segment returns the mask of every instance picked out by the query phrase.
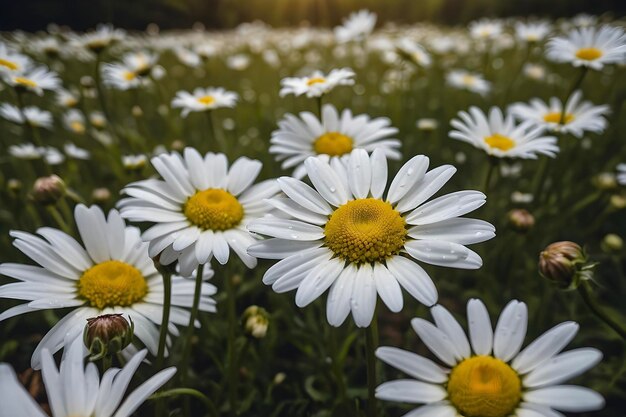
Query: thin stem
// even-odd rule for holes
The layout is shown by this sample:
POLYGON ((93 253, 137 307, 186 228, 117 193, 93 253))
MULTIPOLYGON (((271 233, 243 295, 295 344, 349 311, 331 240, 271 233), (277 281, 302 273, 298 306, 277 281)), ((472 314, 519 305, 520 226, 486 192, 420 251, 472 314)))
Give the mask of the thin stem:
POLYGON ((316 98, 317 109, 320 120, 321 122, 322 120, 322 96, 320 96, 316 98))
POLYGON ((107 124, 110 125, 111 121, 110 112, 109 114, 108 109, 104 95, 104 90, 102 86, 101 77, 101 52, 96 54, 95 72, 94 76, 94 80, 96 87, 100 106, 104 115, 107 120, 107 124))
POLYGON ((377 347, 378 332, 377 325, 377 318, 375 314, 371 324, 371 325, 365 329, 366 347, 367 375, 368 396, 367 413, 368 417, 377 417, 377 401, 375 394, 377 380, 376 373, 376 364, 375 351, 377 347))
POLYGON ((71 229, 61 215, 56 206, 52 205, 49 205, 45 207, 55 221, 59 226, 62 231, 69 235, 72 235, 72 231, 71 229))
POLYGON ((225 280, 227 295, 228 335, 228 372, 227 376, 228 380, 228 391, 229 413, 230 416, 237 416, 237 388, 238 382, 237 367, 236 348, 235 344, 236 338, 235 332, 237 324, 236 321, 236 292, 234 287, 232 278, 228 275, 224 275, 225 280))
POLYGON ((539 168, 536 172, 533 182, 533 193, 534 200, 537 204, 540 199, 543 186, 547 176, 547 172, 549 161, 549 157, 544 157, 540 162, 539 168))
POLYGON ((184 348, 180 368, 179 367, 181 378, 181 385, 186 385, 188 380, 188 372, 193 335, 195 324, 197 318, 203 278, 203 273, 204 265, 202 264, 197 267, 196 282, 192 307, 189 322, 187 329, 187 333, 185 336, 184 348))
POLYGON ((613 318, 599 306, 597 302, 593 297, 590 285, 586 280, 578 286, 578 290, 583 300, 587 306, 595 316, 609 326, 625 340, 626 340, 626 330, 621 323, 613 318))
POLYGON ((498 161, 491 157, 489 159, 489 166, 487 170, 483 185, 483 190, 486 194, 489 190, 490 186, 494 172, 498 165, 498 161))
POLYGON ((582 66, 578 76, 572 84, 562 104, 562 110, 559 123, 560 125, 564 125, 566 120, 566 106, 571 96, 580 86, 588 70, 588 66, 582 66))

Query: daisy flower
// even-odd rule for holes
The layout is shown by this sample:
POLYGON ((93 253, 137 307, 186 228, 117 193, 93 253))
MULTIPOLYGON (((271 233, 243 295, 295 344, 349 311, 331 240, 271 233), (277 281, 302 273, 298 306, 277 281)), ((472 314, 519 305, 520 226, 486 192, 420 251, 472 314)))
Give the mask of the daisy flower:
POLYGON ((561 119, 563 110, 562 102, 556 97, 552 97, 548 104, 537 98, 531 99, 530 104, 522 103, 516 103, 510 106, 509 112, 519 120, 524 122, 528 121, 534 125, 556 132, 570 133, 574 136, 580 138, 584 135, 585 131, 598 133, 602 133, 607 125, 607 121, 604 116, 608 115, 610 111, 608 105, 594 106, 590 101, 581 101, 582 97, 582 93, 579 89, 571 96, 566 105, 563 123, 561 123, 561 119))
POLYGON ((152 164, 164 180, 150 179, 129 184, 122 192, 130 197, 120 201, 119 205, 123 217, 134 221, 155 223, 143 235, 143 239, 149 243, 149 253, 152 258, 160 254, 160 262, 168 264, 178 260, 182 275, 189 276, 198 265, 209 262, 213 255, 221 265, 228 263, 231 248, 248 268, 256 267, 257 260, 245 251, 256 239, 246 228, 248 222, 265 214, 269 207, 264 200, 275 194, 278 190, 274 180, 267 180, 252 186, 262 167, 261 162, 243 157, 236 160, 229 169, 225 154, 207 153, 203 158, 194 148, 186 148, 182 156, 178 153, 162 154, 152 158, 152 164))
POLYGON ((61 88, 61 81, 56 73, 48 70, 43 67, 36 67, 36 68, 22 72, 15 72, 6 76, 6 82, 10 85, 17 89, 33 92, 38 95, 42 96, 45 90, 55 91, 61 88))
POLYGON ((622 185, 626 185, 626 163, 625 163, 617 165, 617 169, 618 173, 617 174, 617 179, 618 183, 622 185))
POLYGON ((124 30, 115 28, 111 25, 107 24, 101 24, 97 26, 96 30, 80 35, 75 35, 73 40, 75 44, 85 48, 95 53, 100 53, 105 49, 114 43, 123 39, 126 33, 124 30))
POLYGON ((32 60, 27 56, 13 51, 4 43, 0 42, 0 76, 16 73, 21 73, 27 70, 32 65, 32 60))
POLYGON ((17 124, 24 124, 25 121, 32 126, 39 128, 44 128, 51 129, 53 122, 52 113, 33 106, 28 106, 23 109, 23 114, 18 107, 4 102, 0 107, 0 117, 17 124))
POLYGON ((419 66, 426 68, 430 67, 432 60, 430 54, 419 44, 406 38, 401 38, 396 44, 396 49, 398 53, 402 56, 408 58, 412 62, 419 66))
POLYGON ((398 171, 387 192, 387 161, 381 149, 375 149, 370 158, 365 150, 356 148, 345 162, 336 157, 329 161, 311 156, 304 164, 313 188, 292 177, 282 177, 277 181, 285 196, 272 198, 267 201, 279 211, 281 215, 268 216, 250 223, 249 230, 272 238, 252 245, 248 252, 257 258, 282 259, 265 273, 263 282, 279 293, 297 289, 295 300, 299 307, 306 306, 330 288, 327 303, 327 320, 333 326, 340 326, 351 311, 357 327, 367 327, 372 320, 378 294, 391 311, 398 312, 403 308, 402 287, 420 302, 428 306, 437 303, 437 291, 431 279, 416 261, 442 266, 466 269, 477 269, 483 264, 480 256, 463 245, 484 242, 495 236, 493 226, 485 221, 458 217, 477 209, 485 203, 485 195, 477 191, 462 191, 448 194, 427 202, 457 171, 453 166, 445 165, 428 171, 429 159, 422 155, 412 158, 398 171))
POLYGON ((187 117, 190 112, 196 112, 207 111, 225 107, 232 108, 235 106, 238 99, 237 93, 226 90, 220 87, 216 88, 211 87, 207 88, 197 88, 191 93, 184 91, 177 92, 175 97, 172 102, 172 108, 182 108, 181 117, 187 117))
POLYGON ((351 41, 361 41, 367 38, 367 36, 371 34, 376 24, 377 18, 376 14, 364 9, 350 14, 348 18, 344 19, 342 26, 335 27, 334 32, 338 43, 343 43, 351 41))
MULTIPOLYGON (((77 228, 85 247, 72 237, 58 230, 46 227, 37 230, 39 236, 19 231, 13 231, 9 234, 15 238, 13 245, 40 266, 11 263, 0 264, 0 274, 19 280, 0 287, 0 297, 28 301, 0 313, 0 321, 29 312, 54 308, 72 308, 43 338, 32 355, 31 363, 33 368, 39 368, 42 349, 48 349, 53 353, 59 350, 65 341, 81 335, 87 318, 108 314, 121 313, 132 318, 135 325, 135 334, 153 354, 157 352, 163 305, 163 288, 162 279, 148 254, 148 245, 142 242, 137 228, 127 227, 117 211, 111 210, 107 218, 98 206, 77 205, 74 212, 77 228)), ((172 321, 167 325, 171 334, 178 335, 175 325, 187 325, 189 318, 187 308, 191 307, 194 282, 180 277, 172 277, 172 321)), ((211 284, 203 283, 200 307, 202 311, 215 311, 215 302, 209 297, 217 291, 211 284)))
POLYGON ((75 109, 71 109, 63 115, 63 122, 65 127, 70 131, 80 135, 84 134, 86 130, 85 118, 81 111, 75 109))
POLYGON ((156 64, 158 60, 159 56, 158 54, 145 51, 140 51, 138 52, 131 52, 124 55, 122 59, 124 66, 128 69, 133 72, 138 76, 145 76, 149 74, 156 64))
POLYGON ((528 43, 539 42, 543 40, 550 33, 551 29, 550 23, 543 21, 531 23, 516 22, 515 27, 515 35, 520 41, 528 43))
POLYGON ((495 20, 487 19, 480 19, 480 20, 469 23, 469 28, 470 36, 475 39, 494 39, 500 36, 503 30, 503 26, 501 22, 495 20))
POLYGON ((124 64, 114 63, 108 63, 103 65, 101 70, 103 82, 111 88, 123 91, 140 87, 144 80, 131 68, 124 64))
POLYGON ((326 75, 320 71, 315 71, 311 76, 303 77, 289 77, 281 80, 281 89, 279 93, 281 97, 291 94, 298 96, 305 94, 308 98, 319 97, 329 92, 337 86, 344 85, 353 85, 355 73, 349 68, 343 68, 341 69, 332 69, 328 75, 326 75))
POLYGON ((10 155, 14 157, 20 159, 29 160, 40 159, 43 155, 42 148, 38 147, 31 143, 24 143, 17 145, 11 145, 8 150, 10 155))
POLYGON ((71 108, 75 107, 78 103, 78 97, 73 93, 67 90, 63 89, 59 89, 56 93, 56 100, 57 104, 63 107, 67 108, 71 108))
POLYGON ((556 62, 569 63, 576 67, 588 67, 597 70, 601 70, 605 64, 622 64, 626 63, 626 35, 621 28, 604 25, 599 28, 593 27, 587 27, 574 29, 565 36, 561 36, 550 39, 547 44, 546 54, 549 59, 556 62))
POLYGON ((77 146, 71 143, 66 143, 64 146, 64 152, 70 157, 75 159, 84 160, 89 160, 91 155, 89 151, 85 149, 77 147, 77 146))
POLYGON ((491 108, 488 116, 475 106, 469 108, 469 113, 464 111, 458 113, 459 119, 452 119, 451 124, 456 130, 449 131, 449 137, 469 143, 475 147, 484 150, 488 155, 500 158, 510 157, 515 158, 536 159, 539 154, 555 157, 559 149, 556 144, 557 138, 543 135, 544 128, 531 125, 527 122, 516 125, 511 114, 504 116, 499 108, 495 107, 491 108))
POLYGON ((398 149, 401 145, 400 141, 391 136, 398 134, 398 129, 390 126, 390 120, 386 118, 379 118, 371 119, 366 115, 353 116, 349 109, 345 109, 340 115, 334 106, 328 104, 323 106, 321 120, 309 112, 302 112, 298 117, 289 113, 278 123, 279 129, 274 131, 270 141, 272 145, 269 149, 270 153, 275 154, 278 161, 284 161, 281 166, 284 169, 295 168, 293 176, 299 179, 305 176, 304 160, 308 157, 317 155, 338 156, 349 155, 352 150, 358 148, 364 149, 370 152, 377 148, 381 148, 387 157, 393 159, 400 159, 401 155, 398 149))
POLYGON ((446 81, 448 85, 458 89, 462 89, 477 93, 484 96, 490 92, 491 88, 491 83, 485 80, 482 75, 475 73, 471 73, 464 70, 453 70, 446 74, 446 81))
POLYGON ((589 388, 562 384, 596 365, 602 358, 601 352, 592 348, 580 348, 561 353, 562 349, 575 337, 579 327, 576 322, 564 322, 552 328, 521 350, 527 330, 527 306, 513 299, 502 311, 494 331, 485 305, 479 299, 471 299, 467 305, 467 315, 469 338, 449 311, 439 305, 431 308, 434 324, 420 318, 412 319, 412 327, 423 342, 445 366, 441 366, 432 360, 407 351, 391 347, 379 347, 376 352, 377 358, 413 377, 383 383, 376 389, 376 397, 385 400, 424 405, 406 414, 412 416, 467 417, 471 416, 494 417, 552 417, 563 416, 557 411, 576 412, 598 410, 604 406, 604 398, 589 388))
MULTIPOLYGON (((53 417, 81 416, 122 417, 129 417, 156 391, 172 378, 176 371, 176 367, 170 367, 159 372, 140 385, 124 399, 124 395, 133 377, 146 355, 146 350, 141 351, 132 356, 123 368, 110 368, 100 378, 97 366, 93 363, 84 364, 85 349, 81 338, 77 338, 67 349, 58 369, 50 352, 46 349, 42 352, 43 362, 42 376, 53 417)), ((48 417, 47 413, 42 410, 19 380, 10 365, 0 362, 0 401, 3 405, 0 412, 1 416, 22 417, 48 417)))

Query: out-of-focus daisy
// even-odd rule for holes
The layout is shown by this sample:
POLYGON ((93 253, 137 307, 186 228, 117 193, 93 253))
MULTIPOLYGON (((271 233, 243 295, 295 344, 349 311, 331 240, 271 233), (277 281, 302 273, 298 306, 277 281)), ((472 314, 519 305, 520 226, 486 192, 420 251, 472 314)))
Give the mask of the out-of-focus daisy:
POLYGON ((460 217, 485 204, 485 195, 477 191, 462 191, 448 194, 427 202, 452 176, 457 169, 448 164, 428 171, 429 159, 422 155, 412 158, 398 172, 384 197, 387 186, 387 161, 381 149, 375 149, 370 158, 365 150, 356 148, 345 162, 335 157, 329 161, 311 156, 304 163, 313 188, 292 177, 282 177, 277 181, 286 197, 271 198, 268 202, 281 212, 281 216, 268 216, 250 223, 249 230, 272 238, 252 245, 248 251, 252 256, 281 260, 265 273, 263 282, 280 293, 296 289, 296 304, 300 307, 306 306, 330 288, 327 303, 327 319, 331 325, 339 327, 351 311, 357 326, 366 328, 372 320, 378 294, 391 311, 398 312, 403 308, 402 287, 420 302, 429 306, 437 302, 437 291, 430 277, 415 261, 454 268, 477 269, 482 265, 481 257, 463 245, 482 242, 494 236, 494 227, 485 221, 460 217))
POLYGON ((67 90, 63 89, 59 89, 56 93, 56 103, 65 108, 71 108, 75 107, 78 103, 78 97, 73 93, 67 90))
POLYGON ((81 111, 74 109, 69 109, 63 116, 63 122, 65 127, 72 132, 81 135, 85 133, 86 129, 85 118, 81 111))
POLYGON ((622 185, 626 185, 626 163, 625 163, 617 165, 617 169, 618 173, 617 174, 617 179, 618 183, 622 185))
POLYGON ((61 81, 56 73, 50 71, 43 67, 36 67, 36 68, 22 72, 11 73, 5 77, 7 83, 16 89, 34 92, 38 95, 43 95, 44 90, 58 90, 61 86, 61 81))
POLYGON ((0 107, 0 117, 17 124, 24 124, 26 119, 27 123, 34 127, 51 129, 53 122, 52 113, 33 106, 29 106, 24 108, 22 113, 19 108, 8 103, 3 103, 0 107))
POLYGON ((181 47, 177 47, 173 49, 173 52, 181 63, 190 67, 195 68, 201 65, 202 62, 199 55, 195 52, 187 48, 181 47))
POLYGON ((571 21, 575 26, 580 27, 588 27, 596 25, 598 21, 598 17, 596 16, 584 13, 580 13, 572 18, 571 21))
MULTIPOLYGON (((49 309, 72 308, 42 339, 32 355, 31 363, 33 368, 39 368, 42 349, 48 349, 53 353, 59 350, 65 342, 81 335, 87 318, 105 314, 121 313, 132 318, 135 325, 135 334, 154 355, 157 351, 163 306, 163 281, 148 254, 148 245, 141 241, 139 230, 133 227, 127 227, 117 211, 111 209, 107 219, 100 208, 78 205, 74 213, 77 227, 83 242, 84 248, 72 237, 58 230, 46 227, 38 229, 39 236, 19 231, 11 231, 15 247, 41 266, 12 263, 0 263, 0 273, 21 281, 0 286, 0 297, 28 301, 0 313, 0 321, 29 312, 49 309)), ((179 333, 174 325, 187 325, 189 320, 188 308, 192 306, 193 281, 179 277, 172 280, 172 312, 168 329, 174 336, 179 333)), ((215 302, 209 297, 217 291, 211 284, 203 283, 200 309, 204 311, 215 311, 215 302)))
POLYGON ((172 101, 172 108, 182 108, 181 116, 186 117, 191 112, 196 112, 207 111, 225 107, 231 108, 235 106, 238 99, 237 93, 226 90, 220 87, 216 88, 210 87, 208 88, 197 88, 191 93, 184 91, 180 91, 176 93, 176 97, 172 101))
POLYGON ((462 89, 477 93, 483 95, 485 95, 489 93, 491 89, 491 83, 483 78, 483 76, 477 73, 471 73, 465 70, 453 70, 446 74, 446 80, 447 84, 455 88, 462 89))
POLYGON ((364 9, 350 14, 348 18, 344 19, 342 25, 335 27, 334 31, 337 42, 342 43, 352 41, 361 41, 367 38, 367 36, 371 34, 376 24, 377 19, 377 15, 367 10, 364 9))
POLYGON ((238 71, 242 71, 248 68, 251 62, 250 56, 246 54, 235 54, 237 55, 232 55, 227 58, 226 62, 226 66, 230 69, 236 70, 238 71))
POLYGON ((138 75, 135 71, 124 64, 114 63, 107 63, 102 68, 102 77, 105 84, 112 88, 120 90, 127 90, 137 88, 141 86, 143 82, 142 77, 138 75))
POLYGON ((122 59, 124 66, 138 77, 149 75, 151 71, 158 61, 159 55, 155 53, 146 51, 140 51, 136 52, 130 52, 125 54, 122 59))
POLYGON ((509 112, 521 121, 527 121, 536 126, 544 127, 549 130, 557 132, 570 133, 580 139, 586 131, 598 133, 602 133, 606 127, 607 123, 605 117, 610 111, 608 105, 594 106, 590 101, 581 101, 582 97, 582 91, 576 91, 570 98, 565 107, 565 113, 563 116, 563 108, 562 103, 558 98, 552 97, 548 104, 537 98, 532 98, 529 104, 521 103, 516 103, 510 106, 509 112))
POLYGON ((605 402, 600 394, 588 388, 563 383, 595 366, 602 359, 602 353, 595 348, 578 348, 561 353, 562 349, 575 337, 579 327, 576 322, 564 322, 547 331, 521 350, 527 331, 527 306, 513 299, 502 311, 494 332, 486 306, 479 300, 471 299, 467 305, 468 336, 449 311, 439 305, 431 309, 435 324, 420 318, 413 319, 411 325, 421 340, 445 366, 411 352, 392 347, 379 347, 375 353, 379 359, 409 375, 412 379, 403 379, 382 383, 376 390, 377 399, 424 405, 407 414, 412 416, 471 417, 551 417, 563 416, 557 410, 567 412, 581 412, 601 409, 605 402))
POLYGON ((90 153, 87 149, 80 148, 75 145, 71 143, 64 144, 64 150, 67 155, 73 159, 88 160, 90 159, 90 153))
POLYGON ((89 114, 89 121, 93 127, 100 130, 105 128, 104 127, 106 126, 107 122, 105 116, 102 112, 96 111, 94 111, 89 114))
POLYGON ((63 153, 56 148, 49 146, 47 147, 39 147, 40 151, 45 161, 50 165, 57 165, 61 164, 65 161, 65 157, 63 153))
POLYGON ((522 70, 525 76, 531 79, 536 80, 543 80, 546 76, 546 71, 545 67, 539 64, 531 63, 525 63, 522 70))
POLYGON ((425 118, 421 118, 423 119, 418 119, 416 123, 416 127, 420 130, 425 131, 430 131, 434 130, 438 127, 438 123, 437 119, 425 118))
POLYGON ((462 111, 458 113, 459 119, 453 119, 450 124, 456 129, 449 132, 449 137, 466 142, 485 151, 488 155, 500 158, 508 157, 515 158, 536 159, 539 154, 555 157, 560 148, 556 145, 557 139, 551 136, 545 136, 543 127, 532 126, 529 122, 516 124, 511 114, 504 116, 499 108, 491 107, 488 117, 483 111, 476 107, 471 107, 468 112, 462 111))
POLYGON ((11 50, 5 43, 0 42, 0 76, 16 73, 22 73, 28 69, 32 65, 32 60, 27 56, 11 50))
POLYGON ((79 45, 97 54, 102 52, 105 49, 114 43, 123 39, 125 35, 125 30, 115 28, 111 25, 105 24, 101 24, 97 26, 96 30, 80 35, 75 35, 73 39, 74 43, 79 45))
POLYGON ((8 150, 10 155, 19 159, 32 160, 41 158, 43 155, 42 149, 30 143, 25 143, 17 145, 11 145, 8 150))
POLYGON ((178 260, 182 275, 188 276, 198 265, 208 263, 214 256, 221 265, 228 262, 231 248, 247 267, 252 268, 258 263, 255 257, 248 255, 247 249, 256 239, 246 228, 248 222, 265 214, 270 208, 264 200, 279 191, 274 179, 253 184, 262 167, 261 162, 243 157, 236 160, 229 169, 225 154, 208 153, 203 157, 194 148, 186 148, 182 156, 176 152, 158 155, 151 160, 154 167, 164 180, 150 179, 129 184, 122 192, 130 197, 119 201, 122 216, 133 221, 150 222, 155 224, 143 234, 143 239, 149 243, 149 255, 154 257, 160 254, 160 262, 168 264, 178 260))
POLYGON ((485 39, 494 39, 502 34, 503 26, 501 22, 499 21, 488 19, 479 19, 481 20, 474 21, 469 24, 469 31, 472 38, 484 40, 485 39))
POLYGON ((125 168, 129 170, 137 170, 141 169, 145 167, 148 161, 148 157, 143 154, 136 155, 122 155, 122 163, 125 168))
POLYGON ((520 22, 516 22, 515 27, 515 35, 517 39, 523 42, 529 43, 533 43, 542 41, 551 31, 551 27, 550 23, 543 21, 538 22, 534 22, 528 23, 520 22))
MULTIPOLYGON (((176 373, 176 368, 172 367, 162 370, 140 385, 124 399, 124 395, 135 373, 148 352, 143 350, 133 355, 122 369, 116 368, 108 369, 100 378, 97 366, 93 363, 84 364, 85 350, 82 341, 79 337, 66 350, 62 361, 58 369, 50 351, 46 349, 42 352, 43 360, 42 376, 53 417, 82 416, 129 417, 143 404, 145 400, 167 382, 176 373)), ((0 402, 2 406, 1 415, 15 417, 48 417, 47 413, 42 410, 19 380, 10 365, 0 362, 0 402)))
POLYGON ((304 94, 308 97, 320 97, 329 92, 337 86, 342 85, 353 85, 355 73, 349 68, 344 68, 340 69, 333 69, 326 75, 320 71, 315 71, 311 76, 303 77, 289 77, 281 80, 281 89, 279 95, 283 97, 289 94, 293 94, 299 96, 304 94))
POLYGON ((398 134, 398 129, 390 125, 390 120, 386 118, 379 118, 371 119, 366 115, 353 116, 349 109, 345 109, 340 115, 334 106, 328 104, 323 106, 321 122, 314 114, 307 112, 300 113, 299 117, 288 113, 283 120, 279 121, 279 129, 272 133, 270 153, 275 154, 277 160, 284 161, 281 165, 283 169, 295 168, 293 176, 299 179, 305 175, 304 161, 307 157, 317 155, 340 156, 349 155, 352 150, 357 148, 364 149, 370 152, 377 148, 381 148, 387 157, 393 159, 400 159, 401 155, 398 149, 401 145, 400 141, 391 136, 398 134))
POLYGON ((419 66, 428 68, 431 65, 432 61, 430 54, 419 44, 406 38, 401 38, 396 44, 396 49, 400 56, 402 56, 419 66))
POLYGON ((605 25, 599 28, 593 27, 587 27, 578 29, 574 29, 565 36, 561 36, 550 39, 547 44, 546 54, 548 58, 556 62, 566 62, 571 64, 576 67, 584 66, 597 70, 602 69, 604 65, 611 64, 622 64, 626 63, 626 35, 623 29, 605 25))

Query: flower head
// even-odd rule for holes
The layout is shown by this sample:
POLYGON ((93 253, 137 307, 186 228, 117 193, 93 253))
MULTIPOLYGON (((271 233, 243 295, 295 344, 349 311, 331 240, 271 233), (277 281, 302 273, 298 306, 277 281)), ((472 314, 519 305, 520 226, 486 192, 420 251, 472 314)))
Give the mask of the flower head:
POLYGON ((184 91, 177 92, 175 97, 172 102, 172 108, 182 108, 181 116, 185 117, 191 112, 196 112, 207 111, 226 107, 231 108, 235 106, 239 96, 234 92, 228 91, 220 87, 216 88, 210 87, 208 88, 197 88, 191 93, 184 91))
POLYGON ((548 41, 546 53, 548 58, 556 62, 570 63, 576 67, 588 67, 597 70, 602 69, 604 65, 611 64, 624 64, 626 61, 626 35, 621 28, 604 25, 598 28, 594 27, 585 27, 571 30, 566 36, 561 36, 553 38, 548 41))
POLYGON ((332 91, 336 86, 345 85, 353 85, 355 73, 350 68, 343 68, 341 69, 333 69, 326 75, 320 71, 315 71, 311 76, 297 78, 295 77, 289 77, 281 80, 281 89, 279 95, 283 97, 289 94, 293 94, 299 96, 304 94, 308 97, 319 97, 332 91))
POLYGON ((343 24, 334 29, 335 37, 339 43, 343 43, 351 41, 361 41, 371 34, 376 24, 377 18, 376 14, 364 9, 353 13, 347 18, 343 20, 343 24))
POLYGON ((8 84, 19 90, 33 92, 38 95, 43 95, 44 90, 58 90, 61 86, 61 81, 56 73, 50 71, 43 67, 35 67, 35 68, 22 72, 13 72, 5 77, 8 84))
POLYGON ((28 106, 23 109, 23 112, 17 107, 8 103, 3 103, 0 107, 0 116, 11 122, 18 124, 24 124, 25 121, 32 126, 39 128, 44 128, 51 129, 53 122, 52 114, 49 111, 43 110, 33 106, 28 106))
POLYGON ((491 83, 483 78, 482 75, 475 73, 471 73, 464 70, 451 70, 446 76, 446 83, 454 88, 466 90, 477 93, 484 96, 490 92, 491 88, 491 83))

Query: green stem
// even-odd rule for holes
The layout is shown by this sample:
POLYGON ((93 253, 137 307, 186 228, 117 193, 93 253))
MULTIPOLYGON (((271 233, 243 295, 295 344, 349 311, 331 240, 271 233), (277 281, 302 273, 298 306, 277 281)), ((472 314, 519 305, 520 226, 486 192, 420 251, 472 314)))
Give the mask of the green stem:
POLYGON ((228 391, 229 413, 230 416, 237 416, 237 387, 238 383, 236 349, 235 343, 236 339, 235 331, 237 326, 236 319, 236 292, 234 287, 232 278, 228 275, 224 275, 225 280, 227 295, 228 335, 228 377, 228 391))
POLYGON ((483 190, 485 194, 489 191, 490 185, 494 172, 498 165, 498 161, 490 156, 489 161, 489 166, 487 170, 483 185, 483 190))
POLYGON ((626 341, 626 328, 621 324, 625 321, 618 321, 613 318, 599 306, 597 302, 593 297, 590 285, 586 280, 578 286, 578 290, 584 302, 594 315, 617 333, 626 341))
POLYGON ((541 192, 543 188, 547 175, 547 170, 549 162, 549 157, 543 157, 540 162, 539 167, 534 177, 533 186, 533 195, 535 203, 539 203, 540 198, 541 196, 541 192))
POLYGON ((322 96, 320 96, 316 98, 317 109, 320 120, 321 122, 322 120, 322 96))
POLYGON ((201 392, 197 390, 189 388, 176 388, 165 391, 158 392, 149 397, 149 399, 154 400, 158 400, 170 397, 175 397, 181 395, 185 395, 192 396, 196 398, 200 399, 210 412, 210 415, 217 416, 218 412, 211 400, 207 397, 201 392))
POLYGON ((96 57, 95 69, 94 80, 98 96, 99 103, 102 111, 107 121, 107 125, 111 126, 110 125, 111 121, 110 113, 109 113, 104 94, 104 90, 102 86, 101 77, 101 51, 95 55, 96 57))
POLYGON ((561 125, 565 125, 566 115, 566 106, 571 96, 580 86, 588 70, 588 66, 582 66, 578 76, 572 84, 562 104, 562 110, 559 123, 561 125))
POLYGON ((56 207, 57 206, 51 205, 46 206, 46 208, 55 221, 59 226, 62 231, 71 236, 72 235, 72 231, 71 229, 65 221, 56 207))
POLYGON ((375 394, 377 380, 376 373, 376 364, 375 351, 377 347, 378 332, 377 325, 377 318, 375 314, 371 324, 371 325, 365 329, 366 349, 367 375, 368 396, 367 413, 368 417, 377 417, 377 401, 375 394))

